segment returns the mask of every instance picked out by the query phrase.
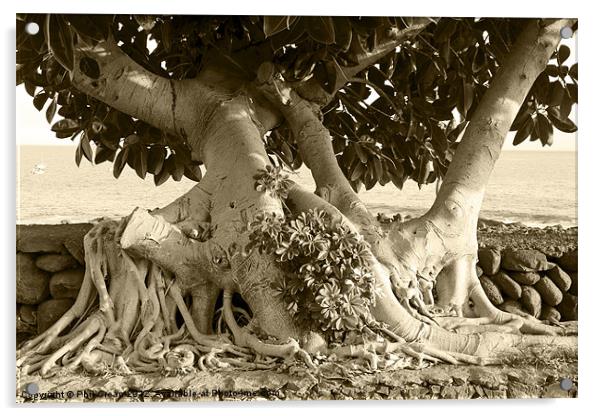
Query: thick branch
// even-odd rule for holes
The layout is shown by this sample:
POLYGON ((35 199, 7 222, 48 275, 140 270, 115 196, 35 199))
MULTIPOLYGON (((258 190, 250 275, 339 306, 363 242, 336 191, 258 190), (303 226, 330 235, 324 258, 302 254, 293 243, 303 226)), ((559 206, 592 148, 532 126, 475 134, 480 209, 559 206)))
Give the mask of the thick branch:
POLYGON ((376 225, 374 219, 352 188, 338 165, 332 145, 332 139, 329 131, 323 124, 318 115, 320 111, 319 106, 300 97, 294 90, 287 88, 284 82, 273 78, 270 83, 266 83, 260 86, 260 90, 265 94, 284 116, 298 144, 303 160, 311 171, 317 187, 317 193, 323 198, 341 211, 362 229, 368 229, 376 225))
POLYGON ((80 45, 75 51, 74 67, 71 73, 72 84, 81 91, 122 112, 144 121, 162 130, 175 135, 186 136, 191 128, 187 123, 194 120, 195 107, 190 105, 192 85, 199 82, 194 80, 170 80, 148 71, 125 54, 113 40, 109 39, 94 46, 80 45))
POLYGON ((221 266, 227 262, 225 254, 219 247, 210 241, 202 242, 191 239, 182 233, 178 228, 159 217, 150 215, 146 210, 137 208, 127 220, 127 224, 120 238, 120 244, 123 249, 138 256, 152 261, 163 268, 177 275, 181 284, 186 288, 193 286, 198 279, 202 271, 208 274, 219 274, 221 266))
POLYGON ((528 23, 501 67, 475 112, 456 151, 435 202, 428 214, 443 220, 444 224, 437 224, 448 231, 456 224, 463 226, 468 222, 467 226, 474 232, 486 185, 494 165, 500 154, 502 146, 512 123, 534 82, 545 68, 560 39, 560 29, 573 23, 571 19, 559 19, 545 26, 543 21, 533 21, 528 23))
MULTIPOLYGON (((371 50, 357 57, 358 64, 351 67, 337 67, 336 81, 334 91, 337 91, 345 85, 350 79, 363 70, 374 64, 391 52, 398 46, 404 42, 412 38, 422 31, 430 23, 434 20, 433 18, 421 17, 413 18, 412 22, 408 22, 408 27, 401 30, 395 29, 390 32, 390 37, 371 50)), ((317 103, 324 107, 335 96, 323 90, 316 79, 312 78, 294 89, 300 96, 311 102, 317 103)))

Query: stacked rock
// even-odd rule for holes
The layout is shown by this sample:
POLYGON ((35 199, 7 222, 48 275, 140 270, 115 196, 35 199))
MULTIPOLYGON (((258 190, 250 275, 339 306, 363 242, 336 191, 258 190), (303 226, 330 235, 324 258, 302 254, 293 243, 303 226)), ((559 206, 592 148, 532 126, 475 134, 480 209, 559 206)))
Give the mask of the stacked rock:
POLYGON ((89 224, 62 225, 17 226, 16 282, 17 320, 16 318, 17 340, 21 341, 44 331, 57 321, 72 305, 79 291, 85 273, 83 253, 83 237, 90 228, 89 224))
POLYGON ((495 248, 481 248, 478 253, 477 273, 486 294, 493 304, 502 310, 512 313, 526 313, 539 319, 551 322, 577 320, 577 251, 566 253, 560 257, 552 257, 536 250, 522 250, 508 249, 501 251, 495 248))

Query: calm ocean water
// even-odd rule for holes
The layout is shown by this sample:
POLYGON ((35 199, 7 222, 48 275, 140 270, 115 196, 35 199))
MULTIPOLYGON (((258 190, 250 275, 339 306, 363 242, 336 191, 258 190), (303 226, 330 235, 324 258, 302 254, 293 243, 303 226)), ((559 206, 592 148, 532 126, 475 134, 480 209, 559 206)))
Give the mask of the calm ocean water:
MULTIPOLYGON (((63 146, 18 146, 17 199, 17 223, 57 223, 64 220, 72 222, 84 221, 100 217, 120 217, 128 214, 138 206, 150 209, 166 205, 192 187, 194 183, 184 177, 181 182, 168 181, 160 187, 155 187, 150 174, 144 182, 126 167, 118 181, 112 177, 112 165, 106 163, 94 166, 84 160, 79 168, 74 163, 74 148, 63 146), (30 172, 38 162, 46 165, 46 173, 37 175, 30 172)), ((482 217, 510 222, 515 221, 538 226, 554 224, 573 226, 577 224, 577 198, 576 153, 570 152, 534 151, 504 151, 492 174, 482 210, 482 217)), ((415 216, 424 212, 433 203, 435 196, 434 186, 426 186, 420 191, 415 183, 408 182, 402 192, 391 185, 360 193, 363 199, 374 212, 397 213, 415 216)), ((304 170, 294 179, 313 190, 312 181, 308 171, 304 170)))

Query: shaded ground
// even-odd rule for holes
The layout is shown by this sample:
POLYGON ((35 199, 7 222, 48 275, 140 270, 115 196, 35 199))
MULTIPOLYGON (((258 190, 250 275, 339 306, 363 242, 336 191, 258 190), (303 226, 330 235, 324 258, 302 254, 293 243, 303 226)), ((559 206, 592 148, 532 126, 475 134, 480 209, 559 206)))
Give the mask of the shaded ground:
POLYGON ((522 363, 511 366, 493 366, 489 367, 438 365, 416 370, 403 370, 356 373, 340 371, 322 371, 312 374, 303 368, 289 368, 287 372, 269 371, 239 371, 199 372, 179 377, 165 377, 160 374, 133 375, 129 376, 113 375, 90 377, 81 374, 43 379, 33 376, 25 376, 19 381, 17 402, 140 402, 246 400, 330 400, 363 399, 375 400, 388 399, 442 399, 565 398, 577 396, 577 362, 551 361, 546 364, 541 362, 522 363), (37 383, 40 392, 37 397, 20 393, 27 389, 27 383, 37 383), (564 378, 570 379, 574 384, 568 392, 560 388, 560 381, 564 378))

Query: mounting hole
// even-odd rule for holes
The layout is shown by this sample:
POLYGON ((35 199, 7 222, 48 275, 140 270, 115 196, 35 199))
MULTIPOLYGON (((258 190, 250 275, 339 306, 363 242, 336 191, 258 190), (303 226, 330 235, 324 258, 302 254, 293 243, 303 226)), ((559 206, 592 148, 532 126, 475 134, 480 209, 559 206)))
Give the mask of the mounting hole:
POLYGON ((560 29, 560 34, 563 39, 568 39, 572 37, 573 35, 573 31, 571 27, 566 26, 560 29))
POLYGON ((25 392, 28 394, 33 395, 38 393, 39 391, 39 386, 34 382, 30 383, 28 383, 25 387, 25 392))
POLYGON ((565 391, 570 391, 573 386, 573 382, 572 380, 567 378, 564 378, 560 380, 560 388, 565 391))
POLYGON ((35 35, 38 33, 39 33, 40 28, 38 24, 34 22, 28 22, 25 26, 25 32, 30 35, 35 35))

